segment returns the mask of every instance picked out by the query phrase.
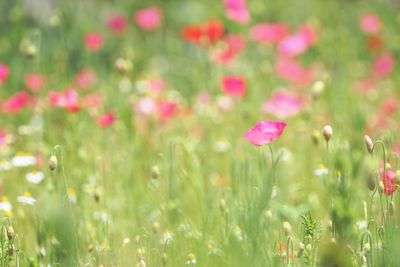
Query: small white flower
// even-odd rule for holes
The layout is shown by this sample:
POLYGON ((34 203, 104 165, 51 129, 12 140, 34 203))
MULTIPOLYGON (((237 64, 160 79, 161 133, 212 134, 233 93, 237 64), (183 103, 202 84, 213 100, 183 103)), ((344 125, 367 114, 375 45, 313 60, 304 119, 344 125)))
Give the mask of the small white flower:
POLYGON ((167 231, 165 232, 164 232, 160 240, 160 243, 161 245, 168 244, 173 240, 174 234, 171 232, 167 231))
POLYGON ((9 203, 7 199, 2 199, 0 203, 0 211, 5 212, 11 212, 12 210, 12 206, 10 202, 9 203))
POLYGON ((26 180, 31 183, 34 184, 38 184, 42 182, 44 178, 44 176, 43 172, 31 172, 26 174, 26 180))
POLYGON ((328 174, 329 172, 329 171, 325 166, 321 164, 318 168, 314 170, 314 175, 318 176, 322 176, 328 174))
POLYGON ((20 153, 22 154, 17 154, 16 156, 12 158, 12 165, 15 167, 25 167, 32 166, 36 164, 36 158, 33 156, 29 154, 24 154, 20 153))
POLYGON ((36 199, 32 198, 30 194, 31 193, 25 192, 22 196, 18 196, 17 199, 17 201, 25 205, 29 205, 32 206, 36 203, 36 199))
POLYGON ((95 219, 100 221, 107 222, 109 221, 109 216, 106 211, 102 210, 104 211, 98 211, 94 213, 94 217, 95 219))

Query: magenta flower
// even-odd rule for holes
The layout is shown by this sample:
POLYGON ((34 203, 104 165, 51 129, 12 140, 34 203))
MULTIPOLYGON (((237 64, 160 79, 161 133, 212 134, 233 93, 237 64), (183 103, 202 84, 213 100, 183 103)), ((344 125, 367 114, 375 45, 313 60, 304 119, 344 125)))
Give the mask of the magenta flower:
POLYGON ((167 122, 173 118, 177 113, 178 109, 177 104, 169 101, 160 101, 162 102, 158 103, 158 118, 159 118, 161 122, 167 122))
POLYGON ((6 113, 17 113, 23 110, 23 108, 27 106, 29 103, 30 99, 29 95, 25 92, 20 92, 8 98, 2 105, 2 111, 6 113))
POLYGON ((379 19, 379 17, 374 14, 366 14, 362 16, 359 23, 360 23, 360 27, 363 32, 368 35, 375 35, 379 33, 381 29, 381 23, 379 19))
POLYGON ((112 14, 107 20, 106 25, 107 23, 107 28, 115 35, 119 35, 123 33, 126 29, 128 25, 128 23, 126 18, 124 15, 116 14, 112 14))
POLYGON ((90 33, 85 36, 85 40, 84 41, 86 49, 93 52, 97 51, 101 49, 103 45, 103 38, 101 34, 94 32, 92 33, 90 33))
POLYGON ((396 190, 399 185, 397 183, 396 185, 395 177, 395 173, 391 170, 387 170, 385 174, 383 170, 381 170, 380 176, 380 180, 382 181, 384 188, 383 186, 383 190, 384 194, 389 195, 389 196, 393 194, 392 193, 396 191, 396 190))
POLYGON ((235 98, 242 98, 245 96, 246 92, 246 83, 245 79, 239 76, 226 76, 228 77, 224 77, 221 83, 221 86, 224 93, 229 96, 235 98))
POLYGON ((314 71, 311 69, 303 69, 297 61, 293 59, 289 58, 279 58, 275 66, 275 71, 278 77, 291 83, 297 86, 302 87, 310 85, 314 79, 314 71))
POLYGON ((97 118, 97 125, 100 127, 105 128, 110 126, 115 122, 116 118, 116 117, 114 113, 108 113, 103 115, 102 115, 97 118))
POLYGON ((374 64, 374 72, 378 77, 382 78, 387 76, 391 74, 393 71, 395 67, 395 60, 393 56, 390 54, 386 53, 377 58, 374 64))
POLYGON ((38 92, 44 87, 45 83, 45 77, 39 74, 36 74, 32 73, 25 76, 25 80, 24 80, 26 88, 33 92, 38 92))
POLYGON ((263 122, 258 122, 255 126, 243 135, 244 138, 257 147, 262 145, 271 143, 277 140, 281 135, 285 129, 287 125, 287 124, 283 122, 267 121, 261 121, 263 122))
POLYGON ((259 43, 268 44, 274 44, 279 42, 288 34, 288 30, 287 26, 283 24, 278 24, 262 23, 256 25, 252 28, 250 33, 252 40, 259 43))
POLYGON ((49 92, 48 95, 48 99, 50 103, 51 106, 56 107, 62 107, 66 109, 67 111, 72 112, 78 112, 80 111, 79 100, 79 96, 75 89, 71 88, 72 89, 68 89, 64 92, 49 92))
POLYGON ((223 0, 225 11, 226 16, 233 21, 234 21, 240 24, 245 24, 249 22, 250 18, 250 14, 247 8, 246 4, 246 0, 223 0))
POLYGON ((145 31, 152 31, 160 27, 162 18, 162 14, 161 10, 157 7, 150 7, 152 8, 143 9, 136 12, 134 16, 134 19, 138 27, 145 31))
POLYGON ((7 65, 1 64, 0 65, 0 85, 2 85, 7 79, 9 75, 9 69, 7 65))
POLYGON ((294 116, 301 110, 303 104, 301 99, 287 92, 278 92, 273 95, 271 99, 264 103, 262 110, 267 113, 273 114, 278 118, 282 119, 294 116))

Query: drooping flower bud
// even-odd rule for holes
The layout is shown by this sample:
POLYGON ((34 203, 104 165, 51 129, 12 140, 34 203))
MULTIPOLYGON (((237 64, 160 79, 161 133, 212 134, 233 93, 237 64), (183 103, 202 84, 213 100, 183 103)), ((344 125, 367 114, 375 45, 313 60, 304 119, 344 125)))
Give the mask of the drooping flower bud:
POLYGON ((48 163, 50 171, 52 171, 56 170, 56 169, 58 165, 58 161, 56 156, 54 155, 53 154, 50 158, 48 163))
POLYGON ((7 238, 10 240, 12 240, 14 236, 14 230, 12 226, 9 226, 7 229, 6 235, 7 233, 7 238))
POLYGON ((323 135, 326 141, 327 142, 331 139, 333 134, 333 130, 331 126, 329 125, 327 125, 323 127, 322 132, 323 135))
POLYGON ((373 142, 369 136, 367 135, 364 136, 364 141, 368 151, 371 154, 372 153, 374 144, 373 143, 373 142))

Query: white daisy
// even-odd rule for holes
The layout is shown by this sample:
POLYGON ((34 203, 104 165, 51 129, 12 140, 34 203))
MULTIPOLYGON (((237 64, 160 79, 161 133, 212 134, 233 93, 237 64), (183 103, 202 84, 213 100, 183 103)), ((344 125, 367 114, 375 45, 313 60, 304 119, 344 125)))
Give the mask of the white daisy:
POLYGON ((34 184, 38 184, 42 182, 44 178, 44 176, 43 172, 31 172, 26 174, 26 180, 31 183, 34 184))
POLYGON ((18 153, 17 155, 13 157, 11 162, 14 167, 25 167, 32 166, 36 164, 36 159, 33 155, 24 153, 18 153))
POLYGON ((25 205, 35 206, 33 205, 36 203, 36 199, 33 198, 29 192, 25 192, 22 196, 18 196, 17 199, 17 201, 25 205))

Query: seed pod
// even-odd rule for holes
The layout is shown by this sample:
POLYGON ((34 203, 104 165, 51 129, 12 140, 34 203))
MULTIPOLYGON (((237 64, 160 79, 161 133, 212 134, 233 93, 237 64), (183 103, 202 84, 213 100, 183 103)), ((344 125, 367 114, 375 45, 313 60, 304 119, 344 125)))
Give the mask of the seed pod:
POLYGON ((323 127, 322 132, 323 135, 326 141, 327 142, 331 139, 333 134, 333 130, 331 126, 329 125, 327 125, 323 127))
POLYGON ((52 171, 56 170, 56 169, 58 165, 58 161, 56 156, 54 155, 53 154, 50 158, 48 163, 50 171, 52 171))
POLYGON ((283 229, 286 235, 290 235, 291 231, 291 226, 289 222, 285 221, 284 223, 283 221, 283 229))
POLYGON ((364 136, 364 141, 367 149, 370 154, 373 152, 373 146, 374 146, 373 142, 369 136, 367 135, 364 136))
POLYGON ((153 166, 151 170, 151 178, 154 179, 158 179, 160 175, 160 171, 158 166, 153 166))

